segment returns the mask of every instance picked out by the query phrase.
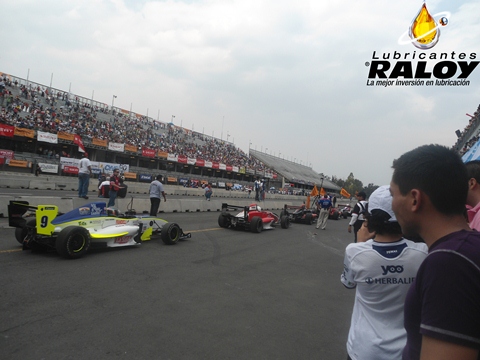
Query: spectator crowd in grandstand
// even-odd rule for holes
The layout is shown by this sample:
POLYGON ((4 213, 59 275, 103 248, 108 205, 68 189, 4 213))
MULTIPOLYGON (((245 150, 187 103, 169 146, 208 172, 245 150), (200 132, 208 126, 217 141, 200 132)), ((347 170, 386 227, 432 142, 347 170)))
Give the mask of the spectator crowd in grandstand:
MULTIPOLYGON (((52 90, 38 86, 22 85, 16 80, 12 82, 9 77, 4 76, 0 85, 0 104, 1 108, 0 122, 17 127, 53 133, 64 132, 76 134, 90 141, 94 138, 111 142, 133 145, 139 149, 143 147, 176 155, 183 155, 189 158, 200 158, 206 161, 223 163, 234 166, 254 168, 258 171, 266 170, 264 164, 250 156, 231 143, 170 124, 159 122, 143 116, 133 115, 127 112, 111 110, 106 106, 102 107, 94 106, 86 101, 82 102, 79 98, 65 92, 52 90), (104 113, 103 120, 99 119, 98 113, 104 113)), ((68 155, 55 153, 51 150, 43 149, 42 154, 51 158, 68 155)))
POLYGON ((480 131, 478 128, 480 124, 480 104, 474 114, 470 119, 469 122, 463 131, 458 134, 458 138, 454 148, 456 150, 462 155, 466 153, 480 138, 480 131), (464 141, 465 143, 462 147, 461 145, 464 141))

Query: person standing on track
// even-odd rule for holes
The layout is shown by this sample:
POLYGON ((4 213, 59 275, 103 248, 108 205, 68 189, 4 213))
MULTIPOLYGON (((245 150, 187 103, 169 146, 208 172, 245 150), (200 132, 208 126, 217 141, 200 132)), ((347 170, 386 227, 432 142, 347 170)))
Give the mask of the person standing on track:
POLYGON ((360 191, 357 195, 356 193, 357 203, 352 212, 352 217, 350 221, 347 229, 350 234, 353 226, 354 236, 354 242, 357 242, 357 232, 361 227, 365 219, 364 215, 366 211, 367 202, 366 199, 366 194, 364 191, 360 191))
POLYGON ((164 190, 163 184, 161 182, 163 178, 161 174, 157 175, 155 180, 151 182, 149 190, 151 207, 150 210, 150 216, 157 216, 161 200, 160 197, 162 195, 164 199, 165 203, 166 201, 166 196, 164 190))
POLYGON ((119 178, 120 170, 118 169, 114 169, 113 174, 110 178, 109 200, 107 207, 113 207, 115 204, 115 200, 117 197, 118 192, 120 188, 120 176, 119 178))
POLYGON ((330 210, 331 206, 332 208, 332 203, 330 199, 329 199, 327 195, 324 195, 322 199, 321 197, 317 202, 317 208, 319 211, 319 215, 317 221, 316 229, 318 229, 321 227, 322 230, 325 230, 330 210))
POLYGON ((81 198, 88 199, 88 192, 89 182, 91 171, 91 163, 88 157, 88 153, 83 151, 83 156, 79 163, 79 168, 78 177, 79 181, 78 190, 78 197, 81 198))
POLYGON ((259 178, 258 176, 254 183, 255 197, 255 201, 260 201, 260 189, 261 183, 259 178))

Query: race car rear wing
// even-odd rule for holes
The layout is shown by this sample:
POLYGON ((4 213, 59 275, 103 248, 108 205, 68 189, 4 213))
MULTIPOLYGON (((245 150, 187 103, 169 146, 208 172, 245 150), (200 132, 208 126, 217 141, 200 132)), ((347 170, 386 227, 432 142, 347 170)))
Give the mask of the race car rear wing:
POLYGON ((37 210, 37 206, 32 206, 26 201, 19 200, 17 201, 10 201, 8 207, 8 212, 9 226, 14 227, 23 228, 26 223, 26 219, 28 216, 27 211, 35 212, 37 210))
POLYGON ((32 206, 26 201, 10 201, 8 206, 9 226, 21 228, 25 227, 27 218, 31 216, 36 218, 36 233, 42 235, 51 235, 56 227, 50 222, 58 216, 58 207, 53 205, 48 205, 32 206), (33 212, 35 214, 27 213, 29 211, 33 212))
POLYGON ((249 206, 242 206, 234 205, 230 205, 226 203, 222 203, 222 214, 227 215, 227 212, 231 210, 242 210, 243 212, 243 217, 246 222, 248 218, 249 206))

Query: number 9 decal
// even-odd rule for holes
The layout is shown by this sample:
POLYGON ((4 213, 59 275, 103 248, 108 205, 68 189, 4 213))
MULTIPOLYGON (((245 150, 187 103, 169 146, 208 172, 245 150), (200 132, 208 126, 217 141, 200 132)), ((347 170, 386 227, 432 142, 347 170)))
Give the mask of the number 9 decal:
POLYGON ((43 229, 44 228, 48 226, 48 216, 42 216, 40 221, 40 225, 43 229))

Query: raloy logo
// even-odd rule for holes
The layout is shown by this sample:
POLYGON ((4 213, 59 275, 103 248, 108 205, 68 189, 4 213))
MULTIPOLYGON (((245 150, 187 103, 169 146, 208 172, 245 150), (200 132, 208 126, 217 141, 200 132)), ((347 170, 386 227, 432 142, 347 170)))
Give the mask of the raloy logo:
POLYGON ((479 61, 474 61, 477 57, 477 52, 458 52, 454 51, 437 53, 426 51, 433 48, 438 43, 440 36, 440 28, 448 25, 450 21, 450 12, 442 12, 431 15, 424 0, 421 8, 411 23, 409 29, 398 39, 398 44, 403 45, 412 44, 422 51, 417 54, 417 50, 403 53, 398 51, 383 53, 373 52, 371 61, 366 62, 365 66, 369 68, 367 86, 470 86, 468 78, 478 65, 479 61))
POLYGON ((416 47, 423 50, 430 49, 434 47, 437 44, 440 37, 440 27, 444 27, 448 25, 450 16, 450 12, 442 12, 432 15, 430 13, 427 8, 425 0, 418 13, 413 19, 408 31, 408 35, 411 40, 403 40, 407 33, 406 31, 400 38, 398 42, 402 45, 411 43, 416 47))

